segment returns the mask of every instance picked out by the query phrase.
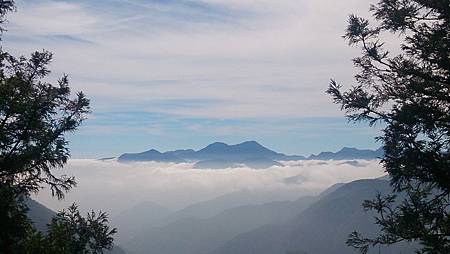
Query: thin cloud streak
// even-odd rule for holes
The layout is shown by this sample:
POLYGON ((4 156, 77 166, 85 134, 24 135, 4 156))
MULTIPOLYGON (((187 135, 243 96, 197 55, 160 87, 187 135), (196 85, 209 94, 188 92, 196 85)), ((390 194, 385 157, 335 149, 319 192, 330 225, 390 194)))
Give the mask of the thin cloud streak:
MULTIPOLYGON (((325 7, 328 1, 236 1, 206 0, 197 2, 185 1, 170 1, 163 4, 156 2, 133 1, 104 5, 105 11, 100 13, 98 8, 103 2, 75 1, 70 3, 51 1, 31 4, 27 1, 19 1, 19 12, 11 18, 10 32, 5 36, 6 47, 24 54, 37 48, 48 48, 55 52, 54 70, 56 76, 67 71, 71 74, 73 86, 94 98, 116 101, 119 106, 131 100, 139 107, 156 99, 183 99, 228 101, 226 105, 169 109, 149 106, 150 111, 185 116, 223 118, 274 117, 334 116, 339 114, 324 93, 330 77, 334 77, 348 82, 352 77, 352 65, 350 59, 357 51, 348 47, 340 37, 345 26, 347 13, 368 6, 360 1, 345 0, 346 10, 325 7), (24 40, 8 41, 8 34, 13 38, 41 36, 41 41, 29 43, 24 40), (180 82, 170 85, 162 83, 156 86, 151 82, 145 85, 145 80, 159 80, 175 79, 180 82), (233 22, 226 20, 215 22, 208 13, 233 17, 233 22), (88 45, 76 43, 75 40, 92 42, 88 45), (180 12, 191 19, 180 18, 180 12), (137 7, 145 8, 146 15, 137 7), (201 23, 196 19, 203 16, 201 23), (178 25, 181 19, 184 25, 178 25)), ((105 109, 114 106, 97 103, 96 108, 105 109)))

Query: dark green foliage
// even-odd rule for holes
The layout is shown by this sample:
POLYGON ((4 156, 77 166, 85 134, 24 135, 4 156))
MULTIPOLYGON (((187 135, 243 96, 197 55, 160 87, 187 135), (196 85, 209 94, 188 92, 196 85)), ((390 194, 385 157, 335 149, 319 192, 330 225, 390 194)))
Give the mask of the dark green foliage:
POLYGON ((3 22, 4 24, 6 20, 5 18, 6 14, 10 12, 15 10, 15 2, 12 0, 0 0, 0 33, 4 32, 5 30, 3 26, 3 22))
POLYGON ((355 231, 347 243, 366 254, 369 247, 381 244, 391 244, 401 241, 410 241, 419 242, 422 246, 418 253, 450 253, 450 219, 448 206, 450 205, 450 17, 450 0, 381 0, 378 4, 371 6, 372 13, 378 24, 372 28, 367 20, 351 15, 345 37, 351 45, 360 45, 362 49, 362 56, 355 58, 353 63, 362 70, 356 77, 357 83, 348 92, 341 92, 341 86, 333 80, 327 91, 346 113, 351 121, 368 121, 371 125, 381 121, 385 124, 384 133, 379 139, 383 144, 385 152, 382 162, 391 179, 395 192, 405 192, 405 199, 401 202, 395 201, 395 196, 379 196, 375 199, 364 203, 364 208, 378 212, 376 223, 381 227, 382 233, 374 239, 365 238, 355 231), (399 38, 403 41, 400 46, 401 54, 394 55, 388 51, 379 37, 385 32, 398 34, 399 38))
POLYGON ((75 130, 84 118, 89 109, 89 102, 82 93, 78 93, 75 99, 71 99, 67 76, 62 77, 55 86, 42 80, 50 73, 46 66, 50 63, 52 56, 50 52, 35 52, 29 60, 23 57, 17 59, 6 53, 0 54, 0 116, 0 183, 13 186, 25 194, 34 191, 38 191, 42 183, 50 186, 53 193, 59 198, 63 197, 64 191, 68 191, 75 183, 74 178, 65 176, 57 177, 50 170, 62 167, 67 161, 69 154, 64 134, 75 130))
MULTIPOLYGON (((102 253, 102 249, 112 249, 112 235, 116 233, 116 229, 109 229, 106 213, 89 213, 86 219, 81 217, 76 206, 72 206, 66 211, 58 213, 51 222, 46 235, 36 230, 27 216, 27 207, 26 202, 31 192, 37 192, 44 187, 49 187, 52 193, 60 199, 76 184, 73 177, 55 175, 53 171, 64 166, 70 155, 65 135, 76 130, 89 112, 89 100, 80 92, 72 99, 67 75, 65 75, 54 85, 50 83, 46 79, 50 72, 47 67, 52 59, 52 53, 45 51, 33 53, 30 58, 21 57, 17 58, 0 49, 0 201, 0 253, 102 253)), ((14 1, 0 0, 0 33, 4 31, 5 15, 15 9, 14 1)))
POLYGON ((32 224, 26 214, 28 209, 24 202, 25 197, 14 189, 6 185, 0 185, 0 234, 0 253, 12 253, 14 250, 18 250, 21 243, 29 234, 32 229, 32 224))
POLYGON ((93 253, 91 254, 103 253, 104 249, 113 249, 113 240, 112 236, 116 233, 116 229, 111 229, 108 225, 108 218, 107 214, 101 212, 97 214, 93 211, 87 214, 87 217, 81 217, 78 207, 74 204, 67 209, 60 212, 54 217, 48 227, 48 231, 45 235, 40 232, 35 232, 26 242, 25 247, 27 253, 70 254, 76 253, 82 254, 93 253))

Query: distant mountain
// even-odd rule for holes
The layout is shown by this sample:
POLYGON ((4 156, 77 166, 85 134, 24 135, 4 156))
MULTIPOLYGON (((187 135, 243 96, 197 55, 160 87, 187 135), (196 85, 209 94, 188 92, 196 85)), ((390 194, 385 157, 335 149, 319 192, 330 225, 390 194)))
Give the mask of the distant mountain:
POLYGON ((140 153, 128 153, 122 154, 119 158, 118 156, 118 160, 122 162, 137 161, 147 161, 166 162, 171 162, 178 163, 185 162, 185 160, 177 156, 170 152, 164 153, 162 153, 154 149, 153 149, 140 153))
POLYGON ((192 149, 182 149, 178 150, 166 152, 163 154, 170 156, 174 156, 180 158, 191 158, 195 157, 195 153, 197 153, 192 149))
POLYGON ((143 234, 143 232, 148 231, 153 228, 163 227, 171 223, 188 218, 201 220, 213 217, 227 209, 232 209, 240 206, 263 203, 275 198, 269 195, 263 195, 249 191, 239 191, 230 193, 208 200, 192 204, 180 210, 173 212, 166 208, 151 202, 143 202, 132 207, 124 211, 117 216, 111 218, 112 225, 118 228, 117 240, 121 244, 127 242, 131 239, 143 234))
MULTIPOLYGON (((367 236, 373 236, 380 230, 374 223, 373 213, 365 212, 361 205, 364 200, 373 198, 379 192, 386 194, 392 192, 388 181, 379 180, 359 180, 344 185, 340 184, 333 186, 321 195, 321 199, 294 218, 283 224, 263 226, 236 237, 211 253, 212 254, 246 254, 250 253, 269 254, 302 253, 327 254, 358 253, 345 245, 347 238, 352 231, 356 230, 367 236)), ((387 254, 402 253, 414 253, 414 245, 403 243, 393 246, 380 248, 381 253, 387 254)), ((369 253, 379 253, 378 248, 370 251, 369 253)))
POLYGON ((163 225, 168 217, 172 212, 167 208, 151 202, 142 202, 124 211, 110 220, 112 225, 118 228, 118 232, 115 237, 118 243, 122 243, 130 240, 136 233, 158 225, 163 225))
MULTIPOLYGON (((117 238, 119 244, 124 247, 128 251, 134 247, 128 248, 131 243, 131 239, 142 239, 148 234, 159 228, 165 228, 170 225, 180 225, 177 223, 185 222, 190 225, 194 221, 207 221, 212 218, 217 216, 225 211, 232 211, 239 207, 266 207, 263 204, 271 203, 273 207, 280 205, 280 210, 284 207, 283 202, 270 202, 273 200, 281 200, 285 197, 280 196, 278 192, 258 192, 246 190, 236 192, 232 192, 215 198, 190 205, 180 210, 173 212, 168 211, 167 209, 151 202, 144 202, 128 209, 115 217, 111 218, 111 222, 113 226, 118 227, 119 231, 117 238)), ((285 213, 278 210, 279 219, 282 220, 289 218, 284 214, 289 213, 296 215, 299 211, 286 209, 285 213)), ((249 224, 244 225, 254 225, 254 221, 249 220, 249 224)), ((259 214, 258 209, 254 209, 254 214, 259 214)), ((261 220, 255 221, 262 221, 261 216, 254 215, 261 220)), ((222 244, 231 238, 221 241, 222 244)), ((267 223, 273 220, 266 220, 267 223)), ((245 232, 241 231, 235 234, 245 232)), ((136 247, 137 250, 142 247, 136 247)), ((128 253, 133 254, 133 252, 128 253)))
POLYGON ((299 214, 317 199, 310 197, 304 197, 294 201, 281 201, 262 204, 245 205, 225 210, 211 217, 204 218, 192 217, 184 217, 170 223, 162 227, 158 227, 150 228, 140 233, 128 242, 123 245, 126 250, 133 254, 157 253, 160 254, 205 254, 214 250, 241 233, 269 224, 278 224, 283 223, 299 214))
POLYGON ((154 203, 145 201, 127 209, 115 217, 111 218, 111 224, 119 229, 117 236, 118 243, 123 243, 129 241, 130 239, 139 235, 151 228, 162 227, 176 221, 187 218, 204 219, 212 217, 227 209, 229 209, 244 205, 251 204, 261 203, 262 201, 261 197, 249 191, 240 191, 223 195, 210 200, 192 204, 180 210, 173 212, 166 208, 154 203))
POLYGON ((241 206, 248 205, 254 205, 266 203, 272 200, 278 200, 281 198, 274 192, 269 193, 267 192, 258 192, 246 190, 239 191, 228 193, 212 199, 190 205, 178 211, 171 215, 172 219, 170 220, 173 221, 182 218, 187 218, 191 217, 200 219, 204 219, 212 217, 218 214, 223 211, 241 206))
POLYGON ((261 157, 270 159, 275 160, 280 160, 286 157, 284 154, 275 152, 261 145, 255 141, 247 141, 242 143, 234 145, 230 145, 220 142, 213 143, 202 149, 197 152, 197 157, 203 159, 221 159, 225 158, 228 160, 237 161, 241 161, 246 159, 253 158, 261 157))
MULTIPOLYGON (((232 168, 242 166, 258 169, 269 168, 273 166, 283 166, 282 161, 311 160, 338 160, 377 159, 383 155, 383 148, 375 150, 351 148, 345 147, 337 152, 322 152, 317 155, 312 155, 307 158, 303 156, 293 155, 287 155, 273 151, 263 146, 255 141, 247 141, 239 144, 231 145, 221 142, 215 142, 197 151, 191 149, 170 151, 162 153, 154 149, 139 153, 127 153, 123 154, 118 157, 118 162, 129 162, 150 161, 172 163, 195 162, 194 168, 203 169, 215 169, 232 168)), ((350 161, 346 163, 357 167, 358 162, 350 161)), ((105 158, 101 160, 108 160, 112 158, 105 158)))
POLYGON ((346 160, 365 159, 367 160, 379 158, 383 156, 384 152, 382 148, 376 149, 378 150, 361 149, 344 147, 345 148, 343 148, 337 152, 333 153, 334 152, 322 152, 317 155, 312 155, 307 158, 310 160, 346 160))
POLYGON ((36 228, 38 230, 42 232, 47 232, 47 224, 50 223, 53 216, 56 215, 56 212, 35 201, 31 199, 27 199, 26 202, 26 206, 27 204, 29 210, 28 211, 27 215, 31 220, 36 228))
MULTIPOLYGON (((332 186, 317 197, 305 197, 295 201, 280 201, 261 204, 242 205, 231 208, 229 202, 246 204, 251 196, 247 193, 235 193, 189 207, 170 215, 171 219, 165 225, 150 227, 138 233, 122 246, 131 254, 151 253, 166 254, 246 254, 250 253, 267 254, 305 253, 324 254, 358 253, 346 246, 345 242, 348 236, 353 230, 357 230, 368 236, 372 236, 378 232, 378 227, 374 224, 373 213, 365 212, 361 205, 363 200, 373 198, 377 192, 390 193, 391 189, 388 181, 382 179, 360 180, 345 184, 337 184, 332 186), (244 200, 238 196, 247 196, 244 200)), ((389 254, 400 253, 414 253, 415 244, 403 244, 387 247, 381 247, 381 253, 389 254)), ((378 253, 378 249, 372 250, 368 254, 378 253)))
POLYGON ((216 142, 209 145, 202 149, 195 151, 191 149, 170 151, 162 153, 154 149, 140 153, 125 153, 118 157, 119 162, 149 161, 178 163, 187 162, 196 162, 194 168, 203 168, 215 169, 235 167, 242 165, 253 168, 268 168, 272 166, 283 166, 279 161, 298 160, 306 159, 302 156, 293 156, 275 152, 263 146, 255 141, 247 141, 242 143, 234 145, 230 145, 220 142, 216 142))

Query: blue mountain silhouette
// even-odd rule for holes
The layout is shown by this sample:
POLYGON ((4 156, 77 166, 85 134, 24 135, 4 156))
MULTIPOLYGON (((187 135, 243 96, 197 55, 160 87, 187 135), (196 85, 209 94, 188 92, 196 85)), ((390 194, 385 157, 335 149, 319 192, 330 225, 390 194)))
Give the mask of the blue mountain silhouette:
POLYGON ((276 161, 293 160, 302 160, 306 158, 302 156, 291 156, 276 152, 265 147, 255 141, 247 141, 239 144, 231 145, 221 142, 215 142, 197 151, 191 149, 170 151, 162 153, 154 149, 149 150, 141 153, 125 153, 118 157, 119 162, 147 161, 166 162, 171 162, 176 163, 193 161, 198 163, 194 166, 197 168, 225 168, 243 165, 255 168, 267 168, 273 166, 282 166, 282 164, 276 161))
POLYGON ((242 165, 253 168, 268 168, 274 166, 283 166, 279 161, 307 160, 343 160, 366 159, 375 159, 383 155, 383 151, 381 148, 377 150, 363 150, 345 147, 337 152, 323 152, 316 155, 312 155, 307 158, 303 156, 293 155, 288 155, 276 152, 267 148, 255 141, 247 141, 242 143, 231 145, 221 142, 215 142, 197 151, 190 149, 169 151, 163 153, 153 149, 139 153, 125 153, 118 157, 119 162, 153 161, 160 162, 182 163, 185 162, 196 162, 194 168, 205 168, 214 169, 238 167, 242 165))

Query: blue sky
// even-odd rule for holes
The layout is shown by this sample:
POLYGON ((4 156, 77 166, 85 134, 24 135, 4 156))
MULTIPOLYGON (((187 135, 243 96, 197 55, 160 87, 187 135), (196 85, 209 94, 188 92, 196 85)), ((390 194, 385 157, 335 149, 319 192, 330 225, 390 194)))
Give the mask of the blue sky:
POLYGON ((349 12, 366 15, 370 2, 358 0, 331 1, 327 0, 197 0, 114 0, 40 1, 22 0, 18 2, 18 12, 10 16, 8 31, 4 37, 3 46, 14 53, 26 55, 35 50, 47 49, 55 53, 50 82, 64 73, 70 74, 72 90, 85 92, 91 100, 93 112, 80 130, 70 137, 72 154, 77 158, 95 158, 154 148, 164 151, 179 148, 200 148, 215 141, 237 143, 247 140, 255 140, 275 150, 292 154, 310 154, 325 150, 336 150, 343 146, 377 148, 373 138, 380 134, 379 128, 371 128, 363 124, 348 124, 343 115, 324 92, 331 77, 348 86, 352 84, 355 71, 350 60, 360 52, 341 39, 349 12))

